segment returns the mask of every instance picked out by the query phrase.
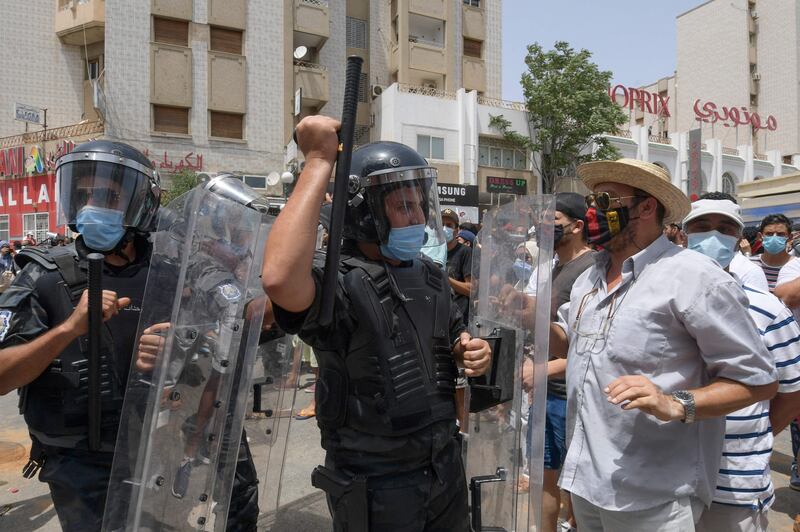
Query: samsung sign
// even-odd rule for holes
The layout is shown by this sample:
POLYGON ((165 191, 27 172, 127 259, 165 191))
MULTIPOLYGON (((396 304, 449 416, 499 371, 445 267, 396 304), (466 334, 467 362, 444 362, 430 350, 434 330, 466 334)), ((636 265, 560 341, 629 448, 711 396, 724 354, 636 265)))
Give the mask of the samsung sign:
POLYGON ((16 103, 15 106, 15 120, 41 125, 43 124, 42 116, 42 111, 43 110, 22 104, 16 103))
POLYGON ((441 206, 451 206, 455 205, 464 206, 478 206, 478 185, 438 184, 439 200, 441 206))

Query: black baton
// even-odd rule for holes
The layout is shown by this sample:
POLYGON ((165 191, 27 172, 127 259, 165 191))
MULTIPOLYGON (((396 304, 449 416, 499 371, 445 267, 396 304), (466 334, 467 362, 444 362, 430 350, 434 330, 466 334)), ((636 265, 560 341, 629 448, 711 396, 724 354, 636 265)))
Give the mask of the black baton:
POLYGON ((323 280, 319 321, 322 326, 331 324, 334 305, 344 219, 348 198, 348 185, 353 146, 354 132, 359 93, 360 78, 363 60, 360 56, 349 56, 347 60, 341 127, 339 135, 340 141, 336 165, 333 200, 323 280))
POLYGON ((90 451, 100 451, 101 432, 100 359, 102 316, 102 268, 104 256, 98 253, 88 254, 88 349, 89 353, 88 366, 88 445, 90 451))

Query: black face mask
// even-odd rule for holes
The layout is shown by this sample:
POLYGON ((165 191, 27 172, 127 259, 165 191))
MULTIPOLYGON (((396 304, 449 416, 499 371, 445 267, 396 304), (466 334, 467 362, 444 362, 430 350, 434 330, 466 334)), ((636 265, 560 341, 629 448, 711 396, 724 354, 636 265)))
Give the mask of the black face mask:
POLYGON ((637 218, 631 218, 627 207, 622 207, 605 211, 600 210, 595 207, 588 208, 586 216, 586 221, 588 229, 588 240, 590 244, 603 246, 603 245, 622 232, 631 220, 637 218))
POLYGON ((554 225, 553 239, 553 243, 554 247, 557 247, 563 238, 565 233, 565 228, 569 227, 575 223, 573 222, 565 225, 554 225))

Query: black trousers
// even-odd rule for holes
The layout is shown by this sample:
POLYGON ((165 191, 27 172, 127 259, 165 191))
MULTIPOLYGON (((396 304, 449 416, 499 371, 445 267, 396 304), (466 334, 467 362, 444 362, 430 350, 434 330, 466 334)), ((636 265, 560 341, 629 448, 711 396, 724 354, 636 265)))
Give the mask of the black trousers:
MULTIPOLYGON (((371 477, 367 481, 369 524, 369 532, 469 532, 468 490, 459 445, 450 445, 440 456, 436 468, 440 475, 430 466, 412 472, 371 477)), ((348 516, 341 500, 328 495, 328 505, 333 518, 335 532, 345 532, 349 530, 348 516)), ((336 465, 328 462, 328 468, 336 465)))
MULTIPOLYGON (((39 475, 39 480, 49 484, 52 500, 62 528, 63 532, 83 532, 100 531, 105 508, 106 496, 114 453, 91 453, 83 451, 45 447, 47 459, 39 475)), ((258 517, 258 480, 245 435, 243 433, 233 484, 226 529, 233 532, 255 531, 258 517)))

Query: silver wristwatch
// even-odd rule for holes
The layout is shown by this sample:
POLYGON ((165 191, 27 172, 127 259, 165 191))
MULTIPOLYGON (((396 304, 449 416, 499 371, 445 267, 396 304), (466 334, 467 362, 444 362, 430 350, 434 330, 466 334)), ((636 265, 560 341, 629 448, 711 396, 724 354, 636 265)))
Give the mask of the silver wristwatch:
POLYGON ((678 390, 671 394, 674 399, 675 400, 683 405, 685 414, 684 419, 680 420, 685 423, 693 423, 695 420, 695 403, 694 396, 692 393, 685 390, 678 390))

